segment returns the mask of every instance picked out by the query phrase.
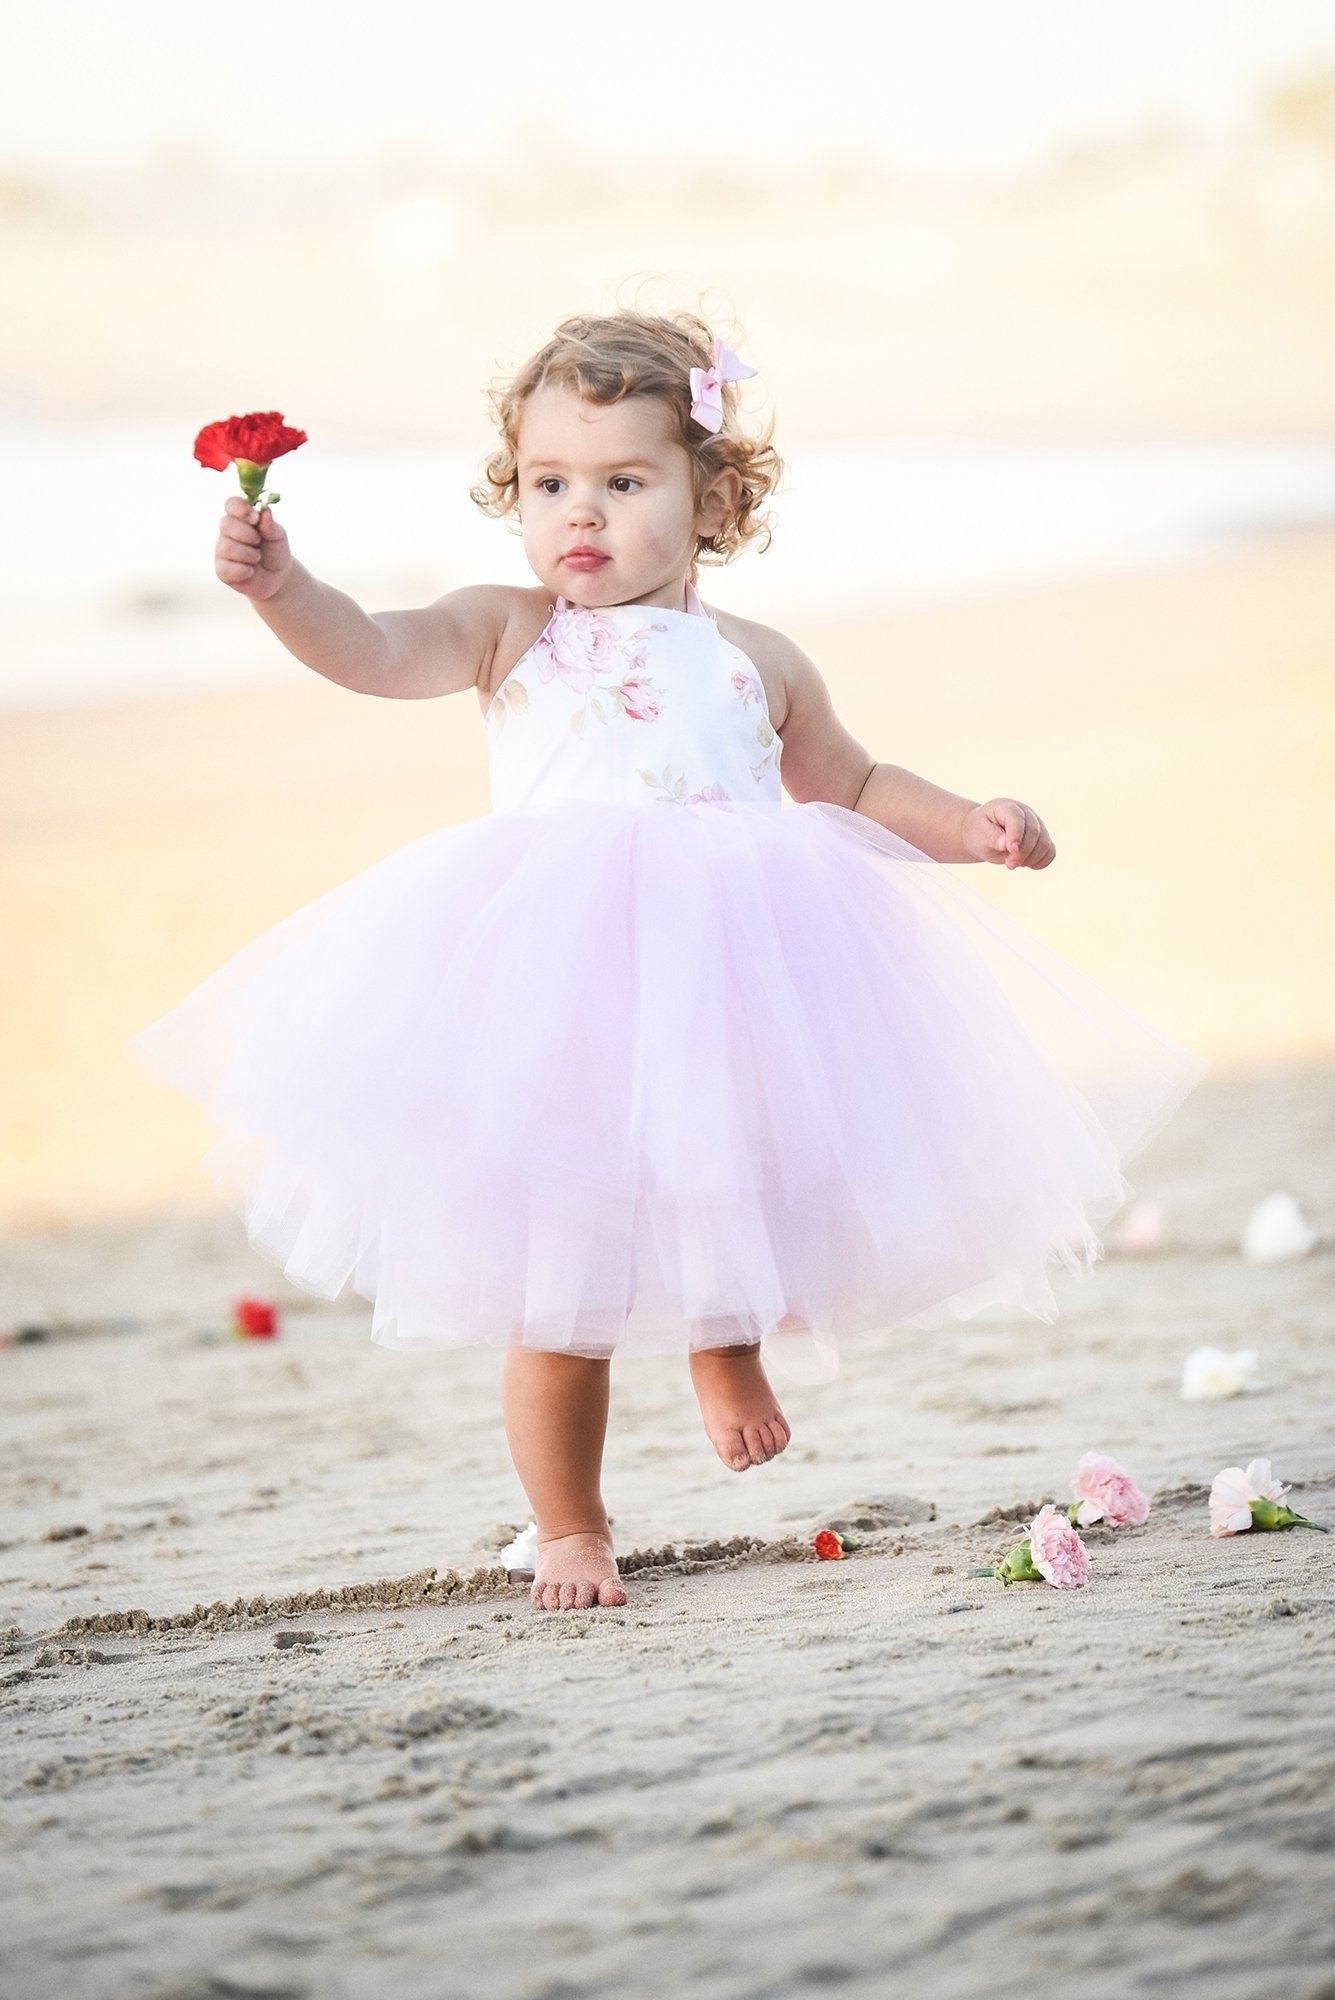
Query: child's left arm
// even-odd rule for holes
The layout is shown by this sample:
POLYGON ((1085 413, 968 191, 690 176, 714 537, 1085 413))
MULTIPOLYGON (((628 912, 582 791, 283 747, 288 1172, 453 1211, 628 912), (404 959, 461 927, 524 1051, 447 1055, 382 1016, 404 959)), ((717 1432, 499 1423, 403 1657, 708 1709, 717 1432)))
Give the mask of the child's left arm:
POLYGON ((951 862, 977 860, 1036 868, 1046 867, 1055 856, 1055 845, 1036 811, 1014 798, 998 797, 981 804, 943 789, 903 767, 876 761, 839 721, 824 680, 806 653, 779 633, 771 633, 771 663, 785 688, 788 705, 778 730, 783 746, 781 772, 785 787, 797 802, 828 801, 862 813, 938 861, 951 862))

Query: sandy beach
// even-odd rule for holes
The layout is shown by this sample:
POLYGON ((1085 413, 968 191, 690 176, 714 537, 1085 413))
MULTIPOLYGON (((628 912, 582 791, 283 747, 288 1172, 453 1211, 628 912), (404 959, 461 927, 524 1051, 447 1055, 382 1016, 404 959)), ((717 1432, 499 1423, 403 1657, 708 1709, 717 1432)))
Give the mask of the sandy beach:
POLYGON ((1304 1512, 1335 1522, 1335 1417, 1331 1394, 1332 1070, 1299 1064, 1210 1079, 1142 1158, 1135 1184, 1164 1208, 1169 1242, 1154 1253, 1118 1253, 1062 1288, 1059 1324, 972 1323, 931 1340, 869 1339, 830 1386, 786 1394, 795 1442, 781 1460, 737 1479, 711 1458, 680 1365, 637 1362, 616 1373, 607 1491, 631 1584, 624 1611, 549 1616, 505 1584, 494 1557, 525 1511, 498 1425, 495 1356, 389 1356, 366 1341, 366 1312, 288 1297, 276 1342, 219 1339, 221 1305, 261 1275, 230 1218, 108 1226, 5 1244, 21 1294, 71 1330, 5 1353, 3 1627, 5 1992, 79 2000, 135 1995, 504 2000, 626 1994, 737 2000, 820 1991, 967 1996, 1185 1994, 1208 2000, 1329 2000, 1334 1941, 1328 1686, 1335 1652, 1335 1566, 1329 1541, 1305 1531, 1212 1541, 1204 1496, 1216 1469, 1267 1452, 1304 1512), (1076 1455, 1093 1446, 1122 1457, 1155 1499, 1145 1528, 1089 1531, 1092 1583, 1075 1593, 967 1579, 968 1567, 1001 1559, 1041 1498, 1066 1499, 1076 1455), (1248 1265, 1236 1245, 1248 1207, 1275 1184, 1288 1186, 1326 1231, 1317 1251, 1291 1265, 1248 1265), (1200 1342, 1258 1348, 1264 1386, 1243 1399, 1190 1405, 1177 1396, 1182 1356, 1200 1342), (843 1520, 865 1545, 842 1564, 815 1561, 806 1539, 843 1520), (80 1337, 74 1322, 118 1311, 143 1324, 80 1337))
POLYGON ((264 62, 184 13, 141 25, 85 7, 77 27, 36 17, 0 190, 0 429, 8 455, 0 803, 0 1261, 0 2000, 1272 2000, 1335 2000, 1335 1534, 1209 1535, 1208 1486, 1221 1468, 1267 1457, 1297 1510, 1335 1529, 1335 803, 1335 344, 1335 83, 1326 33, 1227 7, 1197 29, 1165 12, 987 22, 876 19, 894 63, 854 76, 857 33, 800 37, 800 90, 771 105, 758 79, 787 22, 717 19, 650 58, 659 23, 624 10, 608 37, 509 18, 499 66, 486 23, 422 15, 414 112, 389 10, 355 40, 284 9, 262 22, 264 62), (793 471, 789 533, 702 597, 790 631, 867 750, 963 794, 1033 804, 1057 843, 1047 870, 961 869, 971 886, 1211 1067, 1126 1175, 1163 1218, 1162 1242, 1055 1275, 1057 1322, 988 1314, 928 1336, 885 1330, 850 1348, 833 1383, 781 1390, 792 1446, 739 1478, 712 1453, 681 1360, 615 1366, 605 1491, 629 1597, 616 1611, 542 1614, 497 1560, 529 1514, 501 1428, 496 1353, 398 1353, 372 1345, 367 1301, 310 1297, 259 1256, 198 1167, 213 1128, 132 1066, 123 1044, 264 929, 413 840, 488 811, 486 740, 475 693, 430 703, 367 700, 291 661, 210 573, 218 486, 188 456, 201 422, 276 407, 310 436, 282 483, 295 551, 374 612, 503 575, 459 517, 489 435, 485 392, 573 311, 695 306, 759 373, 743 394, 793 471), (1090 1449, 1113 1454, 1152 1499, 1145 1526, 1088 1529, 1089 1586, 1067 1591, 968 1575, 1004 1557, 1090 1449), (1255 1204, 1283 1189, 1318 1231, 1306 1255, 1261 1265, 1239 1248, 1255 1204), (1257 1351, 1256 1386, 1227 1401, 1183 1400, 1183 1359, 1204 1344, 1257 1351), (604 60, 626 60, 617 118, 583 144, 604 60), (279 1337, 238 1340, 229 1323, 242 1296, 273 1303, 279 1337), (549 37, 541 100, 509 118, 515 73, 549 37), (787 577, 805 614, 739 596, 787 577), (487 104, 485 132, 455 147, 450 118, 487 104), (845 1561, 816 1558, 821 1527, 859 1542, 845 1561), (672 143, 642 146, 653 97, 672 143), (898 151, 920 113, 928 154, 898 151))
POLYGON ((527 1515, 499 1426, 496 1357, 388 1355, 368 1342, 369 1307, 309 1299, 258 1258, 197 1174, 201 1121, 118 1066, 120 1039, 265 923, 433 825, 487 809, 479 722, 467 703, 370 703, 315 680, 22 718, 5 734, 6 914, 32 942, 26 980, 5 987, 5 1321, 48 1336, 4 1349, 0 1614, 8 1928, 0 1987, 27 2000, 249 1996, 495 2000, 698 1993, 706 2000, 909 1989, 937 1996, 1190 1994, 1204 2000, 1329 2000, 1334 1936, 1327 1683, 1335 1650, 1333 1549, 1310 1532, 1212 1541, 1204 1498, 1216 1470, 1267 1453, 1304 1512, 1335 1521, 1330 1304, 1335 1168, 1328 933, 1331 538, 1300 533, 1170 573, 1103 581, 804 634, 850 726, 879 752, 963 788, 1005 785, 1041 804, 1060 849, 1044 876, 969 878, 1213 1064, 1207 1080, 1129 1171, 1138 1194, 1161 1204, 1168 1241, 1061 1282, 1059 1323, 977 1321, 940 1336, 868 1339, 829 1388, 787 1391, 791 1450, 739 1480, 711 1456, 680 1365, 631 1363, 616 1373, 607 1490, 631 1585, 625 1611, 545 1616, 503 1581, 495 1555, 527 1515), (1000 1558, 1091 1447, 1123 1458, 1155 1501, 1143 1530, 1091 1531, 1092 1584, 1077 1593, 967 1579, 969 1567, 1000 1558), (1237 1249, 1250 1207, 1278 1186, 1293 1192, 1323 1236, 1300 1262, 1255 1267, 1237 1249), (1262 1388, 1228 1403, 1180 1401, 1182 1357, 1200 1343, 1259 1349, 1262 1388), (283 1330, 272 1344, 227 1336, 228 1306, 244 1292, 275 1300, 283 1330), (845 1521, 864 1545, 843 1564, 813 1559, 813 1530, 845 1521))

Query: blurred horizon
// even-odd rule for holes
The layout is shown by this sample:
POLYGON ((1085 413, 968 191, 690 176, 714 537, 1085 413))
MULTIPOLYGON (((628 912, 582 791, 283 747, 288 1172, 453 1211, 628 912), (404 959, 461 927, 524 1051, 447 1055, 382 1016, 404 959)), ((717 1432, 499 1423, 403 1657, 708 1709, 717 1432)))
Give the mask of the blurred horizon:
POLYGON ((563 144, 670 172, 676 156, 731 163, 849 153, 936 178, 1003 175, 1139 135, 1237 136, 1291 110, 1285 98, 1335 63, 1335 18, 1325 0, 1179 0, 1168 10, 1150 0, 1098 1, 1074 11, 1061 0, 1017 0, 1003 12, 983 0, 943 0, 932 11, 889 3, 869 27, 864 9, 836 2, 819 19, 774 12, 761 27, 748 15, 679 23, 609 6, 558 19, 538 0, 512 0, 500 53, 485 16, 442 15, 415 0, 381 0, 372 34, 337 34, 315 0, 273 0, 258 35, 220 35, 215 20, 163 0, 127 0, 112 12, 93 0, 66 0, 58 10, 29 13, 13 30, 22 89, 11 91, 0 141, 0 175, 68 178, 88 169, 235 161, 316 168, 388 154, 476 172, 527 138, 553 146, 546 171, 560 170, 563 144))
POLYGON ((257 32, 230 33, 170 0, 71 1, 14 24, 15 61, 0 144, 0 265, 13 306, 0 323, 0 415, 164 414, 197 424, 226 409, 299 405, 303 427, 332 441, 483 445, 486 389, 570 312, 694 304, 746 345, 762 376, 746 393, 793 438, 826 442, 892 434, 1079 438, 1335 435, 1335 13, 1324 0, 1181 0, 1170 10, 1143 0, 1070 9, 1059 0, 946 0, 930 11, 894 3, 875 16, 837 0, 819 18, 727 16, 675 25, 636 10, 590 9, 571 21, 530 0, 508 9, 501 46, 484 17, 383 0, 371 31, 345 34, 313 0, 274 0, 257 32))

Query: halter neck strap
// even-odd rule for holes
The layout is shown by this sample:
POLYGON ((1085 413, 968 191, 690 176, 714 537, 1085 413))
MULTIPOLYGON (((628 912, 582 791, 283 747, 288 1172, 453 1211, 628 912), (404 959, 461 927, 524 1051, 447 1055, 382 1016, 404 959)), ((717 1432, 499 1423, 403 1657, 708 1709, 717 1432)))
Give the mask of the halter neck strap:
MULTIPOLYGON (((711 614, 706 611, 692 581, 687 577, 685 584, 685 603, 682 615, 694 615, 712 622, 711 614)), ((580 608, 562 594, 558 594, 554 609, 563 610, 580 608)), ((613 609, 624 608, 619 606, 607 607, 613 609)), ((654 607, 641 607, 648 609, 654 607)))

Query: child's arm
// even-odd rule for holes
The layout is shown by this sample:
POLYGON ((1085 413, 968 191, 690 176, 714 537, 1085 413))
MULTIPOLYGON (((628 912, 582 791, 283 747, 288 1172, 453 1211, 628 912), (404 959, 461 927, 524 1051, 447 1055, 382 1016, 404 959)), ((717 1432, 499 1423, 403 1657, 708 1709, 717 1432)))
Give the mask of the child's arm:
POLYGON ((249 598, 264 621, 294 656, 332 682, 357 692, 397 699, 429 698, 477 686, 488 672, 515 594, 508 586, 480 585, 451 591, 425 608, 368 614, 351 596, 320 580, 293 558, 286 533, 268 508, 259 519, 240 495, 227 500, 214 560, 218 578, 249 598))
POLYGON ((786 689, 786 711, 779 732, 783 745, 781 771, 786 790, 800 803, 822 799, 864 814, 933 858, 945 862, 988 860, 1012 866, 1044 867, 1055 857, 1055 847, 1037 813, 1017 800, 1001 798, 981 804, 937 786, 905 768, 875 760, 837 718, 825 682, 807 654, 780 633, 767 633, 769 659, 786 689))

